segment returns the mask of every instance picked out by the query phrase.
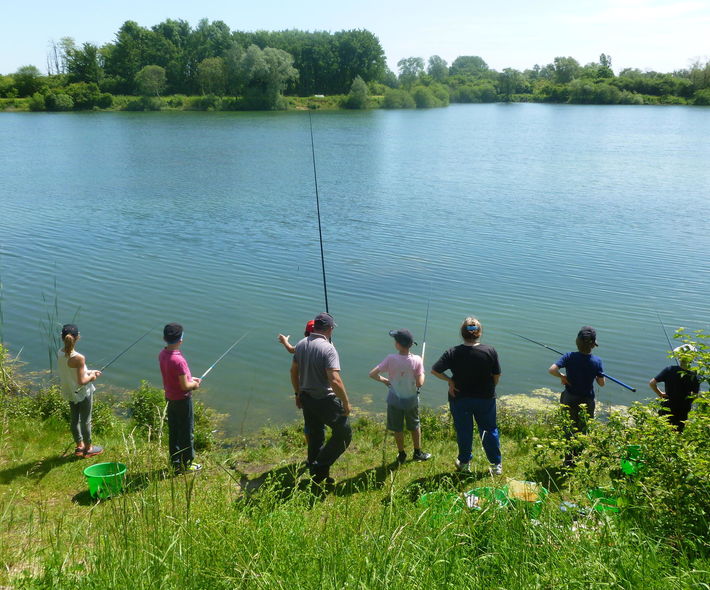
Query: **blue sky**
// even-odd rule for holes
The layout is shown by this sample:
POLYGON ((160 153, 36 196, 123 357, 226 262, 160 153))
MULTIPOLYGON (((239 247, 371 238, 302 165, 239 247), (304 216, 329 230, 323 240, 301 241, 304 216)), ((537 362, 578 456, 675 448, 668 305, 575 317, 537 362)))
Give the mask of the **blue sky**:
POLYGON ((459 55, 479 55, 493 68, 500 70, 506 67, 521 69, 549 63, 557 56, 572 56, 583 64, 597 60, 601 52, 611 55, 615 72, 627 66, 667 72, 686 67, 697 57, 705 61, 710 55, 710 0, 508 0, 504 2, 452 0, 437 3, 430 0, 360 0, 356 2, 264 0, 254 2, 221 0, 186 1, 142 0, 63 2, 43 0, 24 1, 7 0, 0 13, 0 73, 11 73, 21 66, 31 64, 45 71, 48 43, 64 36, 73 37, 77 43, 90 42, 100 45, 111 41, 123 22, 133 19, 147 28, 168 18, 187 20, 193 26, 202 18, 222 20, 233 30, 280 30, 290 28, 333 31, 363 27, 377 35, 385 51, 389 66, 396 71, 397 60, 407 57, 439 55, 450 63, 459 55))

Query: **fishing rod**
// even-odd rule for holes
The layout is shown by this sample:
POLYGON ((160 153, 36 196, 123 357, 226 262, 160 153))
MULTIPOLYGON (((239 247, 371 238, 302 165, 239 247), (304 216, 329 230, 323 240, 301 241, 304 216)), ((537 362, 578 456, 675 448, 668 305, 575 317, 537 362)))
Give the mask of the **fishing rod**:
MULTIPOLYGON (((149 334, 156 328, 158 324, 153 326, 136 340, 100 368, 98 372, 102 372, 127 352, 149 334)), ((78 393, 82 386, 75 390, 75 393, 78 393)))
MULTIPOLYGON (((424 331, 422 347, 422 354, 421 356, 422 360, 422 364, 424 363, 426 347, 426 338, 427 334, 429 313, 431 294, 431 289, 430 287, 427 303, 424 331)), ((419 394, 421 389, 419 386, 417 389, 417 394, 419 394)))
POLYGON ((673 353, 674 348, 671 342, 661 317, 660 313, 656 310, 657 315, 665 336, 668 344, 669 345, 669 349, 672 353, 675 361, 678 366, 680 366, 678 359, 674 352, 673 353))
MULTIPOLYGON (((526 337, 517 333, 511 332, 513 334, 523 339, 536 344, 554 352, 558 354, 563 355, 564 353, 540 342, 526 337)), ((603 372, 602 371, 601 375, 606 378, 633 392, 636 392, 636 389, 609 375, 603 372)))
POLYGON ((311 142, 313 167, 315 190, 318 222, 318 226, 320 249, 322 272, 325 303, 326 312, 329 313, 328 297, 326 279, 326 275, 324 259, 324 254, 320 208, 317 175, 317 171, 315 155, 313 130, 311 113, 309 109, 308 113, 309 117, 310 136, 311 142))
POLYGON ((233 343, 209 368, 204 372, 200 378, 202 381, 218 363, 234 348, 250 333, 247 332, 233 343))

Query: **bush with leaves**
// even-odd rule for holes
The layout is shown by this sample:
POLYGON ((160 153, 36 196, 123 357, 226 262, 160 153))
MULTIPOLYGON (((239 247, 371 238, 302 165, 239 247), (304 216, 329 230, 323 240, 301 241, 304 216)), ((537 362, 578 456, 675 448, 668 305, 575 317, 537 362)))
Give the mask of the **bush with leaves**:
MULTIPOLYGON (((139 388, 129 393, 129 399, 127 406, 131 417, 137 426, 149 436, 154 437, 158 434, 167 434, 167 406, 163 390, 153 386, 146 381, 142 381, 139 388)), ((222 418, 219 414, 208 408, 200 400, 194 400, 194 442, 196 450, 210 448, 215 442, 214 432, 222 418)))

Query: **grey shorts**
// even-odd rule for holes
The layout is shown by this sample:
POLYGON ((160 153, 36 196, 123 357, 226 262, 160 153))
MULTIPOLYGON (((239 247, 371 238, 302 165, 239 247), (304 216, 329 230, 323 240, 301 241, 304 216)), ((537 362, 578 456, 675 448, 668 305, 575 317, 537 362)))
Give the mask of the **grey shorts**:
POLYGON ((419 412, 418 405, 414 405, 412 408, 406 409, 401 409, 388 404, 387 407, 387 429, 394 432, 402 432, 406 423, 407 430, 412 431, 416 430, 420 425, 419 412))

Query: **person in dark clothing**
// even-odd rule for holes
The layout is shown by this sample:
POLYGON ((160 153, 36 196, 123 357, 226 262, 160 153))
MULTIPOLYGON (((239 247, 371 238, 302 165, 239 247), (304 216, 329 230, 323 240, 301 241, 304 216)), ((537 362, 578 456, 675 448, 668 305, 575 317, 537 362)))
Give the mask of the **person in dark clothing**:
POLYGON ((320 313, 314 320, 313 332, 296 344, 290 374, 297 407, 303 410, 305 424, 309 432, 308 451, 308 464, 314 483, 334 483, 330 475, 330 467, 351 443, 352 431, 349 420, 350 405, 344 384, 340 375, 340 365, 338 353, 330 340, 336 324, 328 313, 320 313), (325 426, 331 428, 331 438, 325 442, 325 426))
POLYGON ((592 354, 592 350, 598 345, 596 341, 596 331, 590 326, 584 326, 579 331, 576 340, 578 352, 570 352, 563 355, 547 370, 550 374, 560 379, 564 388, 559 401, 567 411, 573 426, 573 431, 568 433, 570 436, 573 432, 586 431, 586 424, 580 412, 583 407, 586 411, 587 417, 593 418, 595 410, 595 397, 594 384, 601 386, 605 385, 602 362, 600 358, 592 354), (565 375, 559 370, 563 368, 567 370, 565 375))
POLYGON ((697 374, 690 369, 690 361, 679 353, 694 352, 695 348, 688 344, 675 348, 673 352, 679 360, 679 364, 667 366, 654 378, 650 380, 649 386, 662 400, 662 407, 659 415, 667 415, 671 424, 681 433, 684 429, 692 404, 694 395, 699 393, 700 384, 697 374), (658 388, 658 383, 665 383, 665 392, 658 388))
POLYGON ((500 378, 501 371, 497 353, 493 347, 479 342, 482 335, 482 326, 479 320, 473 317, 467 317, 459 330, 464 343, 447 350, 432 367, 431 372, 434 376, 448 382, 449 404, 457 434, 458 456, 455 463, 459 471, 470 471, 470 462, 472 458, 473 422, 475 420, 483 447, 489 462, 491 474, 502 475, 502 467, 499 434, 496 419, 496 408, 495 387, 500 378), (451 377, 444 373, 451 370, 451 377))

